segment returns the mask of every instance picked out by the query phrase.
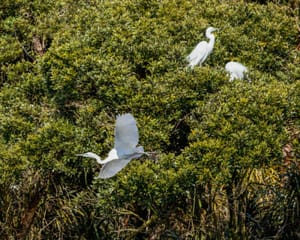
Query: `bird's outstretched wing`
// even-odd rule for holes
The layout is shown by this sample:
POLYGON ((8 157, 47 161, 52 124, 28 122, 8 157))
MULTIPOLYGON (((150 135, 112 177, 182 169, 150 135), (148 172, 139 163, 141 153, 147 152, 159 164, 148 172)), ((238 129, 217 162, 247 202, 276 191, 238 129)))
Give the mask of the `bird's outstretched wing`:
POLYGON ((112 161, 111 161, 103 165, 102 167, 98 178, 100 178, 104 179, 112 177, 120 171, 129 163, 131 159, 117 159, 112 161))
POLYGON ((186 58, 189 63, 190 68, 191 67, 193 67, 196 65, 200 63, 200 64, 204 62, 204 61, 207 57, 209 51, 208 48, 208 43, 205 41, 201 41, 186 58))
POLYGON ((115 133, 115 138, 114 147, 117 151, 120 157, 124 155, 129 155, 133 153, 138 143, 139 137, 138 131, 135 119, 134 118, 131 114, 125 114, 123 115, 117 116, 116 122, 115 133))

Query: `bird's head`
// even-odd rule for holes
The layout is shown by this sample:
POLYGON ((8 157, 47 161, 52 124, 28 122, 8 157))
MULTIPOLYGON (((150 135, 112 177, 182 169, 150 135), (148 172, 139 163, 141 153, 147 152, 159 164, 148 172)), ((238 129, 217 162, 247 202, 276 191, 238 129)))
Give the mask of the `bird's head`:
POLYGON ((218 28, 210 27, 209 26, 206 30, 206 36, 208 36, 213 32, 217 30, 218 30, 218 28))

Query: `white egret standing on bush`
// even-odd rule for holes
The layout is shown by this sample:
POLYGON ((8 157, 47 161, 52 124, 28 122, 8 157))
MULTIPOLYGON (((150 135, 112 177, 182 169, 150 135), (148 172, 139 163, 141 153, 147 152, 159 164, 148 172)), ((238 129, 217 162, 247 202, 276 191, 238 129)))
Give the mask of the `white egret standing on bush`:
POLYGON ((97 154, 90 152, 76 155, 85 157, 94 158, 98 163, 103 165, 100 171, 99 178, 109 178, 113 176, 123 169, 132 159, 138 158, 145 154, 147 154, 144 150, 142 146, 137 147, 139 136, 137 127, 136 122, 134 118, 131 114, 127 113, 127 114, 117 116, 116 123, 115 131, 114 148, 108 153, 108 157, 106 159, 102 160, 97 154))
POLYGON ((248 71, 247 67, 238 62, 230 61, 225 65, 225 69, 230 75, 230 81, 233 81, 235 79, 244 79, 245 75, 248 71))
POLYGON ((209 40, 209 42, 203 41, 199 42, 197 46, 194 49, 186 58, 189 63, 189 65, 188 66, 192 68, 198 64, 201 66, 201 65, 211 53, 213 49, 215 41, 215 36, 211 33, 217 30, 217 28, 212 27, 208 27, 206 30, 206 36, 209 40))

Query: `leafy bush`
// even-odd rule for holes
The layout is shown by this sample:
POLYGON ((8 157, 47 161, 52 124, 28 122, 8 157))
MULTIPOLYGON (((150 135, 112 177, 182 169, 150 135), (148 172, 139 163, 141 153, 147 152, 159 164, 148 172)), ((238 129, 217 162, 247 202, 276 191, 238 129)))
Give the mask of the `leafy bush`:
POLYGON ((74 1, 4 1, 0 9, 0 65, 0 149, 0 186, 0 226, 2 239, 158 239, 162 238, 183 239, 274 238, 289 239, 296 238, 299 233, 299 145, 299 61, 299 33, 292 23, 299 18, 293 1, 274 1, 264 4, 254 1, 150 1, 74 1), (78 153, 93 151, 104 157, 113 146, 115 115, 131 111, 137 120, 141 143, 147 151, 156 151, 156 160, 143 157, 132 162, 116 176, 106 180, 94 179, 100 168, 93 160, 76 157, 78 153), (198 42, 205 39, 204 33, 207 26, 217 27, 215 49, 201 68, 188 69, 185 58, 198 42), (248 66, 250 82, 239 80, 230 83, 224 69, 225 63, 232 60, 239 61, 248 66))

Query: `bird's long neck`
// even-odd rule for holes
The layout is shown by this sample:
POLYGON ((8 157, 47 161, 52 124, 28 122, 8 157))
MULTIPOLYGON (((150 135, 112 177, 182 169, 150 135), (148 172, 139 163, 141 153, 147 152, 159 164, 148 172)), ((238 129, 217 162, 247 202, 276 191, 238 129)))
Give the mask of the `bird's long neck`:
POLYGON ((215 36, 214 35, 210 33, 210 34, 207 35, 208 40, 209 38, 209 43, 208 43, 211 48, 214 46, 215 40, 215 36))
POLYGON ((99 164, 105 164, 106 162, 106 161, 101 159, 101 157, 95 154, 94 155, 92 158, 94 158, 97 162, 99 164))
POLYGON ((100 156, 99 158, 95 158, 98 164, 104 164, 110 161, 110 159, 107 159, 101 160, 100 156))

